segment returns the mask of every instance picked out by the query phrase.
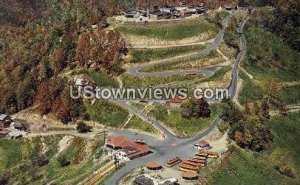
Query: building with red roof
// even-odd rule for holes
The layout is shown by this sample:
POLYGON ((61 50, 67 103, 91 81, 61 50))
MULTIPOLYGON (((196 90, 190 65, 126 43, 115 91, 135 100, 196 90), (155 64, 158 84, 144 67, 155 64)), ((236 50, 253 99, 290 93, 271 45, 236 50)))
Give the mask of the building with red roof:
POLYGON ((144 143, 142 143, 131 141, 126 138, 122 136, 109 136, 106 141, 106 146, 117 150, 122 150, 126 153, 128 158, 132 160, 133 159, 146 155, 152 152, 148 145, 144 143))
POLYGON ((178 107, 176 108, 180 107, 184 100, 184 98, 179 96, 175 96, 175 97, 171 99, 166 103, 170 106, 173 107, 178 107))

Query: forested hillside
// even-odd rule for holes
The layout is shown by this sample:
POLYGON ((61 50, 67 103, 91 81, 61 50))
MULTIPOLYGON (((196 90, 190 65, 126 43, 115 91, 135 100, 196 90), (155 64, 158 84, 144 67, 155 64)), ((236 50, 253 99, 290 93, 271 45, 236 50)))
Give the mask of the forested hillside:
POLYGON ((81 117, 88 118, 85 114, 85 109, 80 101, 76 102, 69 97, 69 86, 66 79, 62 77, 65 72, 75 68, 101 70, 109 74, 121 72, 120 59, 123 54, 126 53, 125 45, 119 33, 105 30, 106 24, 106 16, 113 13, 115 6, 108 1, 86 0, 63 1, 55 0, 30 0, 25 2, 21 0, 0 1, 0 19, 1 21, 0 32, 0 112, 11 114, 17 112, 31 106, 36 106, 41 114, 53 113, 62 121, 66 123, 74 118, 81 117))
MULTIPOLYGON (((61 120, 66 123, 77 117, 88 117, 82 102, 75 102, 69 98, 69 86, 63 74, 73 69, 85 69, 100 70, 109 75, 122 73, 121 58, 127 51, 125 44, 119 33, 106 30, 107 25, 106 20, 107 16, 118 13, 122 10, 158 3, 171 4, 178 1, 167 1, 157 0, 153 1, 143 0, 40 0, 6 0, 0 2, 0 112, 11 114, 35 105, 41 114, 53 113, 61 120)), ((260 11, 254 15, 256 21, 251 23, 258 27, 275 35, 288 45, 291 49, 299 51, 299 3, 295 1, 240 0, 239 5, 244 6, 257 6, 270 5, 276 8, 264 13, 260 11)), ((207 7, 215 8, 228 1, 218 0, 206 0, 207 7)), ((196 5, 201 1, 189 0, 187 1, 196 5)))

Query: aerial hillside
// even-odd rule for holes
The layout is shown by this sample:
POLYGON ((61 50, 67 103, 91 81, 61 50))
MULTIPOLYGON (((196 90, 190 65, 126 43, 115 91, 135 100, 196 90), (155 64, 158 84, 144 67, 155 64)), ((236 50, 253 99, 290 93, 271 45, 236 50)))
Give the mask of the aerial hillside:
POLYGON ((107 74, 117 73, 121 73, 120 60, 121 56, 126 52, 125 45, 118 32, 110 31, 106 31, 106 16, 114 12, 114 6, 110 2, 90 0, 62 1, 55 0, 35 1, 33 0, 24 2, 15 0, 16 1, 2 1, 0 4, 1 12, 0 41, 0 93, 1 97, 0 104, 0 111, 9 114, 17 112, 31 106, 35 106, 41 114, 54 113, 58 119, 66 123, 78 117, 87 117, 85 114, 85 109, 80 101, 76 102, 70 99, 68 91, 67 79, 64 74, 73 69, 89 69, 93 65, 92 70, 100 70, 107 74), (90 42, 92 37, 96 42, 90 42), (101 45, 98 43, 109 43, 105 45, 101 45), (86 61, 92 61, 88 66, 86 61))

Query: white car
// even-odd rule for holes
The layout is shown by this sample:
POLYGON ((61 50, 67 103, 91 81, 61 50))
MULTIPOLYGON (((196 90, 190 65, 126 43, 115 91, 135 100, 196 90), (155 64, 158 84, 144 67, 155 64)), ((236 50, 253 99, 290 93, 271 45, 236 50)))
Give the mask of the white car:
POLYGON ((205 147, 199 146, 198 144, 194 144, 194 147, 193 148, 197 150, 208 150, 212 148, 211 146, 205 147))

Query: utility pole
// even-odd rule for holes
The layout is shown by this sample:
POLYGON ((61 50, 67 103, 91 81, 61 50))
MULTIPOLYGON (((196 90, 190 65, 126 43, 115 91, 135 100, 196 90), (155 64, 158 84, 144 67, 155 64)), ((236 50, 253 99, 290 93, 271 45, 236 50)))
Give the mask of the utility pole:
POLYGON ((104 139, 104 143, 106 140, 106 136, 107 132, 104 127, 103 135, 104 139))
POLYGON ((150 13, 150 0, 147 0, 147 6, 146 4, 147 8, 147 16, 149 19, 150 13))

